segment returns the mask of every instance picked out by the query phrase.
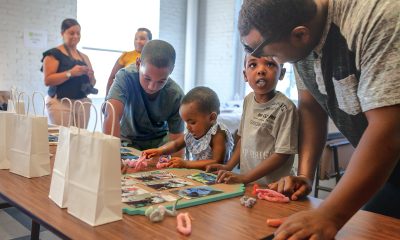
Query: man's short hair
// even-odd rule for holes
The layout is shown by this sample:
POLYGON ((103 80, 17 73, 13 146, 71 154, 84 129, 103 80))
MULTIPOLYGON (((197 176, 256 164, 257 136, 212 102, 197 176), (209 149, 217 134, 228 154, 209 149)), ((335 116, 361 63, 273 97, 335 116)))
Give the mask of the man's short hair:
POLYGON ((297 26, 303 25, 312 19, 316 15, 317 9, 316 3, 312 0, 245 0, 241 8, 239 16, 238 25, 240 36, 247 36, 252 29, 254 28, 260 32, 264 39, 272 39, 272 41, 278 41, 287 38, 292 30, 297 26))
POLYGON ((175 51, 172 45, 165 41, 161 40, 152 40, 148 42, 147 42, 144 47, 141 54, 141 60, 142 64, 150 63, 151 64, 159 68, 169 67, 173 67, 175 63, 176 55, 175 51))
POLYGON ((148 40, 152 40, 152 34, 150 30, 146 28, 139 28, 138 27, 137 32, 143 31, 147 33, 148 40))
POLYGON ((211 89, 207 87, 203 86, 199 86, 192 89, 184 96, 182 100, 182 104, 188 104, 193 102, 197 103, 198 108, 200 112, 210 114, 208 113, 216 112, 218 115, 220 112, 220 102, 217 94, 211 89))

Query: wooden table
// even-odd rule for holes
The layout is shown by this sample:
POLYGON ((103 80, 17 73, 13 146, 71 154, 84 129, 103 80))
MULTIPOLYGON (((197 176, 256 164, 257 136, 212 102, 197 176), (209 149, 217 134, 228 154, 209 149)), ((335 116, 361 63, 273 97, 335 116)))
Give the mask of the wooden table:
MULTIPOLYGON (((315 208, 322 201, 311 197, 302 201, 295 201, 287 204, 273 203, 262 200, 258 200, 255 206, 251 209, 240 206, 239 197, 201 205, 179 210, 181 212, 189 212, 194 219, 192 223, 193 230, 190 237, 184 237, 176 231, 176 219, 168 216, 162 223, 151 223, 145 216, 134 216, 124 215, 123 220, 95 227, 92 227, 69 214, 65 209, 61 209, 48 198, 51 177, 47 176, 30 179, 13 174, 6 170, 0 170, 0 196, 32 218, 34 222, 42 225, 62 238, 84 239, 190 239, 260 239, 272 233, 275 228, 268 227, 265 222, 267 218, 285 217, 301 210, 315 208)), ((400 239, 400 220, 364 211, 359 211, 344 227, 337 235, 337 239, 400 239)), ((250 187, 246 191, 250 194, 250 187)))

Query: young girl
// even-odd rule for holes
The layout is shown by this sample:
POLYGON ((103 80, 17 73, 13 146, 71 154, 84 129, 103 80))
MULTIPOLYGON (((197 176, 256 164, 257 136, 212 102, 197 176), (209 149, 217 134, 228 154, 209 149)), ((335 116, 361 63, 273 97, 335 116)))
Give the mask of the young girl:
POLYGON ((218 163, 223 164, 230 158, 230 154, 233 148, 233 139, 231 134, 225 125, 217 121, 217 117, 219 113, 220 102, 216 93, 208 87, 196 87, 188 92, 182 100, 180 108, 180 116, 186 122, 187 132, 184 136, 173 141, 171 141, 160 147, 143 151, 144 155, 148 158, 156 157, 173 153, 178 151, 186 147, 192 156, 192 160, 185 160, 179 157, 173 157, 169 163, 168 167, 183 168, 190 168, 205 169, 208 164, 218 163))

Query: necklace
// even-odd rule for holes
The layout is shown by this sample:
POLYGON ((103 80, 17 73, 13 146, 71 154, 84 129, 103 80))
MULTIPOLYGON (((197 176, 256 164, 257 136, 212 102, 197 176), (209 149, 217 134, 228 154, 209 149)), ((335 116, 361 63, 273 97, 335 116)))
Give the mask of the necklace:
POLYGON ((68 46, 64 43, 63 45, 67 53, 70 58, 71 59, 75 61, 84 61, 83 58, 78 50, 76 50, 80 58, 81 59, 77 59, 73 58, 73 57, 70 50, 68 46))

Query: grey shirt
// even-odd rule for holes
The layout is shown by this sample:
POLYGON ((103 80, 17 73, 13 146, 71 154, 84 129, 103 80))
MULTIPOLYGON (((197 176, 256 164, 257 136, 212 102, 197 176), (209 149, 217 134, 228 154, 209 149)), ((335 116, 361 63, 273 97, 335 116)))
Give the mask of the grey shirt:
POLYGON ((240 161, 240 172, 243 174, 257 167, 263 161, 268 161, 268 157, 274 153, 289 154, 293 155, 280 167, 257 181, 259 184, 267 184, 279 180, 280 178, 291 174, 294 158, 298 148, 298 117, 296 107, 286 96, 278 91, 275 97, 266 103, 256 103, 253 92, 246 96, 244 100, 242 117, 238 133, 241 138, 240 161))
POLYGON ((179 109, 181 101, 184 95, 182 90, 170 77, 166 84, 159 92, 155 99, 149 99, 140 84, 139 79, 139 74, 132 69, 124 68, 117 72, 114 82, 106 99, 115 99, 124 103, 124 112, 121 121, 121 138, 133 141, 145 141, 159 138, 165 136, 168 132, 173 133, 183 133, 184 128, 184 124, 179 114, 179 109))
MULTIPOLYGON (((338 128, 349 140, 353 145, 357 145, 368 124, 364 112, 376 108, 395 105, 400 103, 400 59, 399 55, 400 41, 400 1, 388 0, 364 0, 360 1, 330 0, 327 20, 322 37, 319 44, 306 59, 301 60, 295 64, 295 71, 298 89, 308 89, 314 97, 325 110, 338 128)), ((391 177, 392 182, 400 183, 400 165, 399 162, 391 177)))

